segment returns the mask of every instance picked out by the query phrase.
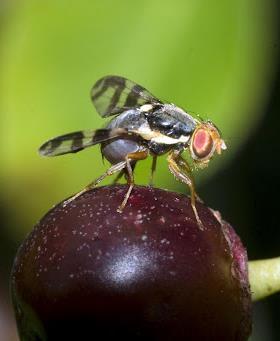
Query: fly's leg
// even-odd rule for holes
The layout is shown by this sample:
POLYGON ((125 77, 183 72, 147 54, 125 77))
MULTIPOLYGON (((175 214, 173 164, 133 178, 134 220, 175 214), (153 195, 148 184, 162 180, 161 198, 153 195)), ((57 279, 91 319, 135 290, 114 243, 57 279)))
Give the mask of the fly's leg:
MULTIPOLYGON (((192 189, 195 199, 200 202, 203 203, 203 200, 200 198, 195 190, 194 180, 192 176, 192 172, 190 167, 186 160, 180 155, 179 154, 176 158, 176 162, 184 173, 188 175, 189 178, 191 183, 192 183, 192 189)), ((190 185, 187 186, 191 187, 190 185)))
POLYGON ((125 196, 123 201, 119 207, 117 211, 121 213, 126 205, 134 185, 134 181, 133 170, 135 166, 136 162, 136 161, 145 159, 148 155, 148 151, 138 151, 140 152, 131 153, 126 156, 126 162, 125 160, 126 166, 126 174, 127 182, 129 186, 128 190, 125 196))
POLYGON ((117 210, 120 213, 122 213, 123 210, 126 205, 126 204, 131 193, 132 189, 134 185, 134 180, 133 171, 130 162, 130 160, 127 156, 126 159, 126 174, 127 182, 129 186, 128 190, 125 196, 123 201, 117 210))
POLYGON ((156 168, 157 160, 157 156, 153 156, 151 171, 150 179, 149 182, 149 186, 153 187, 151 186, 153 186, 153 181, 154 175, 156 168))
MULTIPOLYGON (((125 176, 127 180, 127 171, 124 167, 124 169, 119 172, 119 173, 113 181, 112 183, 115 185, 116 184, 117 184, 120 179, 124 176, 125 176)), ((136 164, 136 162, 132 162, 134 163, 131 162, 131 166, 133 172, 134 171, 136 164)))
POLYGON ((126 166, 126 161, 122 161, 110 167, 107 171, 94 181, 88 185, 82 190, 70 198, 68 200, 64 201, 63 205, 64 207, 78 197, 89 190, 94 188, 104 179, 108 176, 112 175, 117 172, 120 171, 122 171, 126 166))
POLYGON ((195 190, 193 178, 192 177, 190 168, 186 161, 177 153, 173 152, 174 153, 170 153, 167 159, 169 169, 174 176, 179 180, 188 185, 189 189, 190 189, 191 201, 191 205, 199 228, 202 230, 204 229, 196 208, 195 202, 197 195, 195 190))
POLYGON ((117 184, 120 179, 124 176, 125 172, 124 168, 123 170, 120 171, 115 178, 112 183, 115 185, 116 184, 117 184))

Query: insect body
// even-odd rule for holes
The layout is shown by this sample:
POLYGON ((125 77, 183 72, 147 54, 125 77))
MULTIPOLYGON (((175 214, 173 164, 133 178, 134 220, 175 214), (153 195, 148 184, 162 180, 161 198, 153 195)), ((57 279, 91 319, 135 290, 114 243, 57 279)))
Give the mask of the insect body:
POLYGON ((83 149, 100 143, 102 155, 113 165, 106 172, 80 192, 65 202, 66 204, 84 192, 94 187, 107 176, 120 172, 119 176, 125 173, 129 187, 125 197, 119 208, 121 212, 126 204, 134 184, 133 170, 137 161, 145 159, 149 155, 153 155, 152 176, 155 170, 157 157, 166 153, 169 168, 176 178, 189 186, 191 194, 191 203, 198 225, 203 227, 194 204, 197 197, 195 190, 190 167, 187 162, 181 155, 183 151, 189 150, 191 158, 198 167, 206 166, 215 152, 219 154, 226 146, 214 124, 209 121, 203 121, 194 117, 175 105, 163 103, 141 86, 127 79, 117 76, 107 76, 97 81, 91 92, 92 101, 99 114, 103 117, 114 116, 104 129, 75 132, 57 137, 46 142, 39 149, 40 154, 46 156, 53 156, 77 152, 83 149))

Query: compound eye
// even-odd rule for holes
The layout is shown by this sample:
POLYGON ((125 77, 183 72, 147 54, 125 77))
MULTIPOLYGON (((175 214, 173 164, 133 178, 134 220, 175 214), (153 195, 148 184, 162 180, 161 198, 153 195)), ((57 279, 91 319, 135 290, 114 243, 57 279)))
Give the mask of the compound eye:
POLYGON ((194 133, 195 134, 193 138, 192 144, 192 148, 193 152, 198 159, 203 159, 210 155, 212 153, 213 149, 213 143, 214 145, 213 139, 209 131, 205 129, 201 128, 194 133))

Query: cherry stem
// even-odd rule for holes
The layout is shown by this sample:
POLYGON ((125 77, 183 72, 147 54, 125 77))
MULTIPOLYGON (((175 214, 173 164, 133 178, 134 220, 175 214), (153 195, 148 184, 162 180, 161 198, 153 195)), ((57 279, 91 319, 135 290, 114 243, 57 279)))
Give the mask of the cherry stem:
POLYGON ((251 288, 252 296, 252 301, 257 301, 268 296, 280 291, 280 257, 275 258, 262 260, 251 261, 248 263, 249 275, 249 280, 251 288))

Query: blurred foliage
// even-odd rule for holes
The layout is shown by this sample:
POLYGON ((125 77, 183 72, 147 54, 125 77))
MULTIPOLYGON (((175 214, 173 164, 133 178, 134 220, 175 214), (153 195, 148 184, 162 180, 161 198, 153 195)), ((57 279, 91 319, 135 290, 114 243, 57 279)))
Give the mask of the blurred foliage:
MULTIPOLYGON (((228 145, 228 151, 213 161, 208 169, 195 175, 208 181, 211 173, 232 157, 237 149, 254 130, 261 116, 273 76, 275 57, 274 34, 274 1, 248 0, 227 1, 221 0, 205 1, 171 1, 145 0, 138 3, 131 1, 81 1, 51 0, 43 2, 36 0, 17 1, 2 3, 0 97, 2 162, 1 169, 1 185, 4 192, 6 206, 19 208, 10 227, 19 235, 29 230, 36 220, 52 205, 79 190, 105 170, 98 147, 92 148, 79 154, 49 159, 40 158, 36 152, 40 144, 51 137, 76 130, 99 127, 105 124, 90 103, 89 92, 95 80, 107 74, 118 74, 138 82, 160 98, 173 102, 216 123, 221 130, 228 145)), ((168 171, 164 156, 159 163, 156 179, 156 186, 185 191, 184 187, 176 183, 168 171)), ((136 172, 137 183, 147 183, 151 159, 138 164, 136 172)))

